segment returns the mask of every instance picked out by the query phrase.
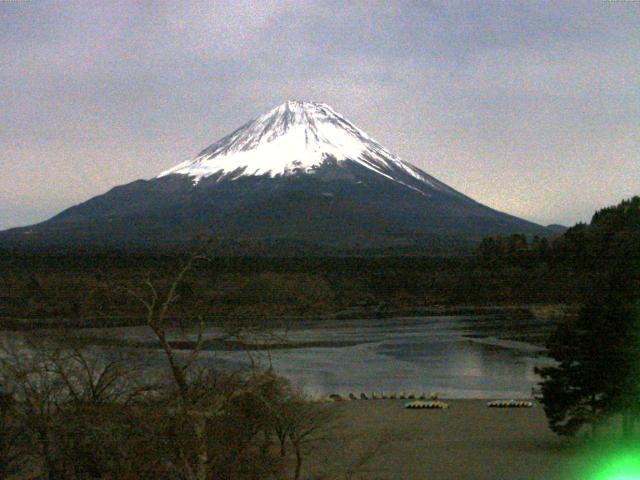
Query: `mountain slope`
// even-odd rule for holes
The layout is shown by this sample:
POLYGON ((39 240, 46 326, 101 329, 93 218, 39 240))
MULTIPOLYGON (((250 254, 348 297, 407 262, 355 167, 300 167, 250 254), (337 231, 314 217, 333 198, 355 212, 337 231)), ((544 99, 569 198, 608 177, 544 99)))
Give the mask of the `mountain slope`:
POLYGON ((544 227, 491 209, 465 196, 414 166, 398 158, 325 104, 290 101, 255 119, 202 151, 196 158, 182 163, 149 180, 140 180, 121 186, 65 211, 41 224, 0 233, 0 243, 19 245, 81 245, 142 246, 181 245, 200 233, 230 242, 301 243, 310 247, 344 248, 427 247, 437 244, 472 244, 488 234, 522 233, 544 235, 548 233, 544 227))

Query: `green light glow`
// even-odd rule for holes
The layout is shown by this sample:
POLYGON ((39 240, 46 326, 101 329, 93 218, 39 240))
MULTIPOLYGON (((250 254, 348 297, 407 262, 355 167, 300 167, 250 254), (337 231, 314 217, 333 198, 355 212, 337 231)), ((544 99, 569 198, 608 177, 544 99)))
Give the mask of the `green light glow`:
POLYGON ((596 474, 589 478, 592 480, 640 480, 640 457, 639 453, 636 449, 635 451, 618 452, 602 462, 602 463, 596 474))

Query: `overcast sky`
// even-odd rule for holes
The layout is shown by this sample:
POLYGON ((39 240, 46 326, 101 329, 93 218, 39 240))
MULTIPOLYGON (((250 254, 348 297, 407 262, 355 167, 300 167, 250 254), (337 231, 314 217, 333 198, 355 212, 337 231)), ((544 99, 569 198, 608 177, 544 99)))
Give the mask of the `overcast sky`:
POLYGON ((288 99, 324 101, 400 157, 484 204, 543 224, 588 221, 594 210, 640 193, 640 1, 501 2, 353 1, 260 1, 238 0, 206 2, 62 1, 0 1, 0 229, 36 222, 120 184, 152 176, 190 157, 240 125, 288 99))

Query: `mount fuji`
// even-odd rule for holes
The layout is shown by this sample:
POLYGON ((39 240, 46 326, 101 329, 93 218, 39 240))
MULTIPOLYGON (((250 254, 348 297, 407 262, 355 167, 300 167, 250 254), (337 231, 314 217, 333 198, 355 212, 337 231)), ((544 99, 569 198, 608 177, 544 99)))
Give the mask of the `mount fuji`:
POLYGON ((168 247, 188 244, 195 237, 204 235, 240 249, 257 245, 286 255, 286 247, 304 251, 370 249, 424 249, 441 252, 470 246, 486 235, 520 233, 545 236, 551 233, 544 227, 492 209, 473 200, 393 154, 326 104, 300 101, 288 101, 253 120, 201 151, 195 158, 181 163, 149 180, 137 180, 70 208, 40 224, 0 232, 0 243, 16 246, 63 246, 168 247))

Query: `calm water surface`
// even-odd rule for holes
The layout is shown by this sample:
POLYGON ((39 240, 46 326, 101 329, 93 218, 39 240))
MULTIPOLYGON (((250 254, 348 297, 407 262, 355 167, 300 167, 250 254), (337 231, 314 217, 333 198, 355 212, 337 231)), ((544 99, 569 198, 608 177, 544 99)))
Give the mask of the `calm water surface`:
MULTIPOLYGON (((368 320, 332 320, 297 323, 287 334, 288 341, 303 345, 297 348, 275 350, 257 356, 263 364, 271 363, 276 371, 313 395, 409 391, 420 393, 436 392, 442 397, 459 398, 529 397, 538 380, 533 367, 551 363, 541 348, 521 340, 544 333, 551 327, 549 323, 535 318, 510 318, 503 316, 478 316, 409 317, 368 320), (322 347, 304 346, 304 342, 323 342, 322 347)), ((224 364, 226 368, 244 368, 250 363, 247 354, 241 351, 204 351, 201 360, 201 364, 212 366, 224 364)), ((131 328, 127 329, 101 329, 103 335, 114 335, 130 339, 150 339, 147 329, 131 328)), ((158 355, 158 361, 163 361, 159 351, 149 351, 152 356, 158 355)))
MULTIPOLYGON (((331 340, 339 342, 354 342, 351 346, 281 350, 271 352, 271 360, 276 371, 298 383, 309 392, 314 394, 405 391, 422 392, 438 392, 442 397, 459 398, 528 397, 538 380, 533 370, 535 366, 549 364, 540 348, 527 343, 499 340, 495 335, 501 324, 509 319, 457 317, 426 317, 326 323, 299 327, 288 335, 293 340, 331 340)), ((224 358, 242 362, 243 354, 239 352, 225 353, 224 358)), ((535 321, 519 321, 522 330, 535 328, 535 321)))

